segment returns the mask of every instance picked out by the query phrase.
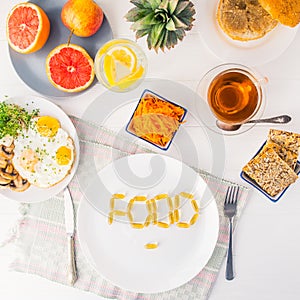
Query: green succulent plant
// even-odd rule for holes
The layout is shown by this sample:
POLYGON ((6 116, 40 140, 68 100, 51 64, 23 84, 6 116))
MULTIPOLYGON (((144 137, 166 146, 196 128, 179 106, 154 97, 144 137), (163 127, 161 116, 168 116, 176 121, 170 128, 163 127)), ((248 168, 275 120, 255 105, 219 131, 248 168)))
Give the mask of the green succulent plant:
POLYGON ((185 0, 130 0, 131 3, 135 5, 135 7, 129 10, 125 17, 129 22, 133 22, 131 29, 136 32, 136 38, 138 39, 147 35, 147 43, 149 49, 155 49, 156 53, 160 48, 163 52, 165 48, 170 49, 174 47, 179 41, 182 41, 188 31, 192 28, 194 19, 193 17, 195 13, 194 5, 191 1, 185 0))

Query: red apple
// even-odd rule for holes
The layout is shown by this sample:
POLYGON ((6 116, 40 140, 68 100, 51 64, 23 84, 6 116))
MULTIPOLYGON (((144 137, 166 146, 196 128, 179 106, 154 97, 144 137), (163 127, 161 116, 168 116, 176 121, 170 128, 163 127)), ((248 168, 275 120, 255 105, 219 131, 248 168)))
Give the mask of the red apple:
POLYGON ((63 7, 61 13, 61 17, 63 24, 73 32, 76 36, 83 37, 88 37, 94 34, 98 31, 102 24, 103 20, 103 12, 101 8, 92 0, 68 0, 63 7))

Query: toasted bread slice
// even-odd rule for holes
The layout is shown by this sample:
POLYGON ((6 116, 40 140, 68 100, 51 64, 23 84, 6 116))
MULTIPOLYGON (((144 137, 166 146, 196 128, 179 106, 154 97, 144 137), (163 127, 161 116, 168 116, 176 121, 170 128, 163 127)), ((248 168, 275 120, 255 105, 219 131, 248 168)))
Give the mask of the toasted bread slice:
POLYGON ((261 5, 272 17, 274 19, 278 20, 281 24, 286 25, 291 27, 295 27, 300 21, 300 0, 258 0, 261 5))
POLYGON ((225 33, 230 37, 235 40, 246 41, 258 39, 262 37, 276 26, 278 22, 272 18, 268 12, 259 4, 258 0, 220 0, 219 3, 217 13, 217 19, 220 26, 225 33))
POLYGON ((251 178, 266 192, 273 197, 278 194, 291 184, 295 182, 298 177, 296 173, 289 167, 287 163, 283 161, 275 151, 271 148, 266 148, 261 150, 258 155, 253 158, 245 167, 244 165, 243 171, 251 178))

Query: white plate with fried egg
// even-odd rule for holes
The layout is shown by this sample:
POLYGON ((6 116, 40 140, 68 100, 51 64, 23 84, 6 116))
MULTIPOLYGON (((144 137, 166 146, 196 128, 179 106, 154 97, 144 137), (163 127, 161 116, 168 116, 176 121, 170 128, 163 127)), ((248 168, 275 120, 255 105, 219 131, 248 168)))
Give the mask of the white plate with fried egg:
POLYGON ((19 192, 12 189, 9 186, 0 188, 1 195, 19 202, 32 203, 44 201, 56 195, 64 189, 69 183, 75 174, 79 161, 79 140, 74 125, 66 113, 60 108, 52 102, 40 97, 32 96, 26 97, 16 97, 5 100, 6 102, 15 104, 25 109, 29 112, 37 109, 39 111, 37 116, 32 118, 28 129, 23 129, 13 141, 14 145, 13 156, 11 160, 12 165, 21 177, 30 183, 29 188, 19 192))

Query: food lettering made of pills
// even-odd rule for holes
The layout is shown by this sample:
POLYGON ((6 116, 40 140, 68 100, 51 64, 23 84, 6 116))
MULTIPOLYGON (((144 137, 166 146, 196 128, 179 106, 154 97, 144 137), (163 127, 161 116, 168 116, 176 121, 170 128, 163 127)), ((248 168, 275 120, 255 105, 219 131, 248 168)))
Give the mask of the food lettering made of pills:
POLYGON ((110 225, 119 217, 127 218, 132 228, 137 229, 141 229, 147 227, 152 224, 162 228, 169 228, 172 224, 176 224, 177 227, 184 228, 188 228, 196 223, 198 219, 200 209, 198 203, 193 194, 185 192, 181 192, 173 197, 171 197, 167 194, 159 194, 152 198, 148 198, 141 195, 135 196, 128 201, 125 209, 117 209, 116 205, 119 200, 125 202, 125 194, 113 194, 110 199, 110 211, 108 215, 108 224, 110 225), (136 221, 133 211, 135 206, 139 204, 143 204, 147 211, 147 215, 144 219, 144 221, 136 221), (191 210, 190 216, 183 221, 181 219, 181 204, 182 200, 189 202, 191 210), (159 214, 158 203, 165 201, 168 209, 167 215, 164 219, 159 218, 159 214))

